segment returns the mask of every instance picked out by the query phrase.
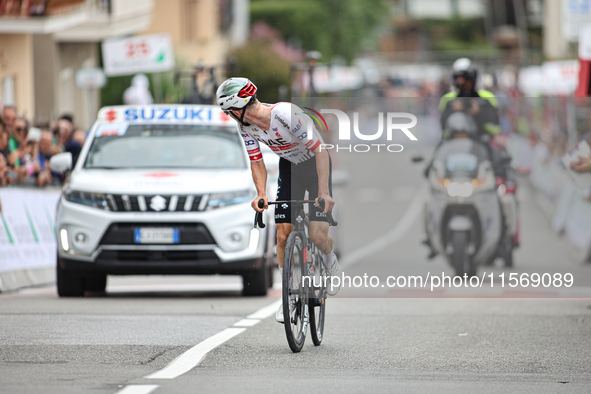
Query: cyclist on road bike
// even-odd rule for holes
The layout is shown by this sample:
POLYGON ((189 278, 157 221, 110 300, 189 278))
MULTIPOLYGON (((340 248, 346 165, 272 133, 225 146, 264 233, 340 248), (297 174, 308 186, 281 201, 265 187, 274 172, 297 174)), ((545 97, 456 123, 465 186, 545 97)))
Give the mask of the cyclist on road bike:
MULTIPOLYGON (((303 198, 307 189, 311 198, 315 196, 316 206, 311 208, 310 215, 309 235, 312 241, 324 254, 324 263, 330 276, 340 275, 332 237, 328 235, 329 225, 326 213, 331 212, 335 202, 332 198, 331 159, 327 151, 321 149, 322 139, 311 120, 302 109, 291 103, 279 103, 272 105, 259 102, 256 97, 257 88, 249 79, 233 77, 223 82, 217 90, 216 99, 218 105, 236 121, 250 158, 252 175, 258 195, 251 205, 258 213, 268 208, 266 189, 267 170, 263 161, 259 143, 264 143, 280 157, 277 201, 299 199, 303 198), (323 211, 318 208, 318 200, 321 196, 326 203, 323 211), (266 202, 263 209, 258 207, 259 198, 266 202), (310 124, 313 135, 308 135, 310 124)), ((288 237, 292 230, 292 210, 289 204, 281 204, 275 208, 275 219, 277 230, 277 256, 279 268, 282 273, 285 248, 288 237)), ((281 305, 275 317, 279 323, 283 323, 283 310, 281 305)), ((328 295, 336 295, 340 287, 328 286, 328 295)))

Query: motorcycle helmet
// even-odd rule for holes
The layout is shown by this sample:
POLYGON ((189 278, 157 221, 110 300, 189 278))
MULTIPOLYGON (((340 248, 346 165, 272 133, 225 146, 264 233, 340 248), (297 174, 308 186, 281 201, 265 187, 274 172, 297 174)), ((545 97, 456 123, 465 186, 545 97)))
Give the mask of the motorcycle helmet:
POLYGON ((460 58, 455 61, 452 67, 452 79, 453 85, 462 91, 463 87, 458 85, 457 80, 458 77, 464 77, 467 81, 471 81, 474 89, 478 75, 478 71, 476 67, 469 58, 460 58))

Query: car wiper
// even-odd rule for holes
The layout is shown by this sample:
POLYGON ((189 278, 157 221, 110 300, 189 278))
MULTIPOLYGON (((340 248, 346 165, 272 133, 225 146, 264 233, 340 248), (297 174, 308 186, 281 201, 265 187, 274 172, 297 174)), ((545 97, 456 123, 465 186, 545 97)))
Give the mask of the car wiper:
POLYGON ((90 167, 84 167, 84 169, 103 169, 110 170, 121 169, 125 169, 122 167, 104 166, 92 166, 90 167))

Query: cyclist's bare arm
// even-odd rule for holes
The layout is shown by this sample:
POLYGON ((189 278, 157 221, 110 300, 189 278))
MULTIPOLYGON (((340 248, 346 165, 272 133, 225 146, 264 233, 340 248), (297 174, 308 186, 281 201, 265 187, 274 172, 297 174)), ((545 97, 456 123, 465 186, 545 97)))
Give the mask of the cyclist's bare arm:
POLYGON ((317 199, 320 197, 324 198, 325 202, 325 207, 323 213, 324 214, 333 210, 335 202, 329 194, 329 186, 330 166, 329 155, 325 148, 323 151, 320 146, 313 151, 316 160, 316 164, 318 177, 318 195, 316 199, 317 205, 318 203, 317 199))
POLYGON ((251 204, 251 205, 256 211, 261 212, 268 207, 268 198, 266 195, 266 189, 267 173, 264 161, 260 160, 258 161, 251 161, 251 168, 253 180, 254 181, 258 196, 255 199, 251 204), (258 202, 261 198, 265 200, 264 208, 258 208, 258 202))

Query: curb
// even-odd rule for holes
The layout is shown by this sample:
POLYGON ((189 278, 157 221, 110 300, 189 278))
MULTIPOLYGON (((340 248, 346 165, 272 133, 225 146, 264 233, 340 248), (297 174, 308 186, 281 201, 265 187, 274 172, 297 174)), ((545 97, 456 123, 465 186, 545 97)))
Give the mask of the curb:
POLYGON ((43 268, 29 269, 16 271, 0 272, 0 293, 15 291, 22 288, 45 285, 55 284, 56 280, 55 267, 45 267, 43 268))

